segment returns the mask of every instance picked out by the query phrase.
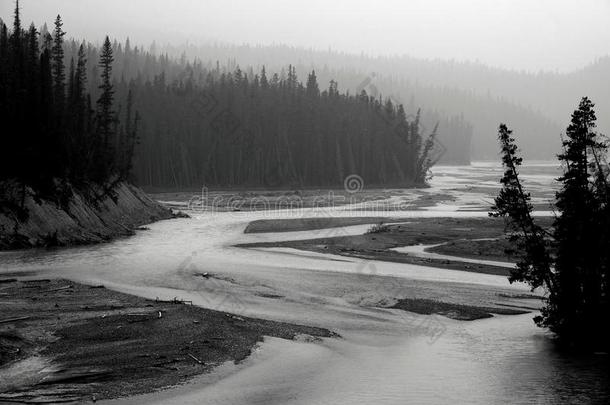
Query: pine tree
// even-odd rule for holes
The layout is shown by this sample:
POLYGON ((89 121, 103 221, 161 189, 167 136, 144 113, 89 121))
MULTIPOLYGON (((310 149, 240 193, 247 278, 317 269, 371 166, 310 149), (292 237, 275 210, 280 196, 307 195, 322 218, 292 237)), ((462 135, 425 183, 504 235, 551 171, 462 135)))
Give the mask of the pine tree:
POLYGON ((41 168, 39 165, 42 153, 40 146, 43 132, 40 126, 40 113, 42 109, 39 90, 40 86, 40 77, 39 56, 38 33, 34 25, 32 23, 26 35, 27 48, 26 49, 26 92, 27 118, 23 128, 29 141, 26 151, 27 160, 32 163, 23 169, 32 172, 27 176, 32 179, 36 179, 41 168))
POLYGON ((84 102, 84 97, 86 88, 87 78, 87 59, 85 49, 83 43, 79 47, 77 64, 75 72, 74 95, 75 99, 81 101, 79 102, 84 102))
POLYGON ((70 63, 68 78, 67 97, 69 105, 72 106, 74 102, 74 98, 75 94, 74 95, 75 75, 75 65, 74 58, 71 58, 70 63))
POLYGON ((0 62, 1 60, 0 69, 6 75, 5 68, 8 64, 8 54, 9 50, 8 41, 8 32, 6 24, 0 21, 0 62))
POLYGON ((500 124, 498 136, 501 147, 502 161, 505 171, 501 180, 502 188, 495 200, 493 211, 490 215, 494 217, 505 217, 510 218, 509 227, 511 234, 510 240, 518 245, 519 251, 525 252, 516 268, 512 270, 509 278, 509 282, 527 282, 532 288, 545 287, 552 295, 556 292, 554 276, 551 270, 552 261, 550 256, 548 243, 545 239, 546 233, 540 226, 536 224, 532 215, 533 208, 531 204, 531 195, 525 191, 519 177, 519 169, 522 163, 522 158, 518 156, 518 148, 512 135, 512 131, 504 124, 500 124))
MULTIPOLYGON (((7 105, 9 101, 9 42, 7 26, 0 20, 0 122, 4 123, 7 122, 7 116, 8 110, 7 105)), ((8 136, 4 134, 9 131, 3 131, 0 141, 4 147, 0 148, 0 178, 6 178, 9 169, 8 165, 9 157, 9 143, 8 136)))
POLYGON ((25 79, 24 74, 24 63, 25 65, 23 50, 23 32, 21 24, 20 14, 19 1, 17 0, 14 13, 13 28, 9 41, 10 52, 9 53, 9 61, 12 68, 10 72, 9 71, 10 79, 9 86, 12 87, 10 97, 14 97, 14 102, 19 104, 20 100, 18 97, 23 89, 25 79))
MULTIPOLYGON (((14 11, 13 30, 8 40, 9 50, 7 72, 7 100, 5 106, 7 117, 12 118, 18 125, 22 125, 25 121, 26 107, 27 100, 26 81, 24 45, 24 34, 21 23, 19 2, 17 0, 14 11)), ((6 167, 9 174, 13 176, 18 175, 27 159, 26 152, 26 144, 27 140, 23 137, 9 137, 5 145, 7 151, 10 151, 6 157, 6 167)))
POLYGON ((137 142, 137 129, 140 119, 139 114, 136 110, 135 116, 132 123, 133 97, 133 93, 130 88, 128 91, 126 106, 127 105, 126 111, 124 137, 121 150, 122 155, 121 160, 121 165, 119 173, 119 177, 123 180, 127 180, 128 177, 132 169, 135 150, 137 142))
POLYGON ((306 91, 308 96, 311 97, 318 97, 320 94, 319 87, 317 82, 317 78, 315 72, 315 70, 311 70, 313 71, 308 75, 308 79, 306 85, 306 91))
POLYGON ((14 15, 13 26, 12 37, 14 41, 14 46, 20 44, 21 37, 22 33, 22 29, 20 15, 20 11, 19 2, 20 1, 16 0, 15 4, 14 15))
POLYGON ((558 180, 563 184, 556 196, 556 205, 561 215, 557 217, 554 226, 554 237, 557 242, 557 256, 555 270, 557 274, 560 293, 555 304, 546 314, 548 319, 544 322, 559 334, 573 341, 578 341, 583 330, 591 329, 591 325, 599 322, 602 293, 603 264, 600 260, 607 246, 600 251, 598 241, 607 230, 599 227, 605 223, 602 218, 604 201, 599 200, 598 185, 593 177, 595 173, 595 156, 606 156, 606 147, 595 131, 596 116, 593 109, 594 104, 585 96, 581 101, 577 110, 573 113, 571 122, 566 131, 566 138, 563 142, 564 152, 558 156, 564 167, 564 175, 558 180))
POLYGON ((59 116, 63 113, 63 109, 65 100, 65 74, 63 40, 64 35, 66 34, 62 29, 63 24, 60 15, 58 15, 55 21, 55 25, 53 37, 53 45, 51 51, 53 78, 53 91, 56 108, 59 116))
POLYGON ((261 88, 266 89, 269 87, 268 79, 267 78, 266 73, 265 66, 263 66, 261 72, 260 78, 260 82, 261 88))
POLYGON ((112 157, 114 153, 110 143, 114 135, 115 114, 113 110, 114 92, 112 81, 112 64, 114 60, 112 46, 108 36, 106 36, 105 41, 100 56, 99 66, 102 70, 101 75, 101 83, 99 86, 101 93, 97 102, 97 109, 96 118, 97 122, 98 150, 98 155, 96 160, 97 168, 97 172, 96 177, 101 180, 107 176, 109 170, 114 170, 112 157))
POLYGON ((544 287, 549 293, 540 316, 535 318, 537 325, 550 328, 564 342, 586 350, 607 347, 610 336, 604 321, 610 314, 608 299, 608 270, 610 258, 608 246, 610 239, 610 210, 608 206, 608 166, 602 162, 608 147, 595 130, 596 115, 593 109, 594 104, 585 96, 574 113, 563 143, 564 151, 558 157, 563 167, 563 175, 558 179, 562 185, 556 196, 556 206, 559 214, 554 222, 552 231, 543 230, 533 219, 530 197, 520 182, 518 169, 522 161, 518 156, 515 141, 507 127, 501 124, 499 134, 505 171, 501 191, 495 201, 493 216, 507 217, 512 240, 523 257, 516 270, 511 272, 510 281, 524 281, 533 288, 544 287))
MULTIPOLYGON (((72 114, 74 118, 74 123, 73 128, 75 139, 75 151, 81 156, 86 156, 86 151, 89 146, 90 135, 87 123, 91 114, 90 109, 87 105, 87 96, 86 92, 87 76, 87 61, 85 49, 83 44, 79 45, 78 57, 74 74, 73 87, 72 114)), ((84 163, 81 157, 79 167, 75 169, 75 173, 80 173, 81 177, 86 172, 84 163)))

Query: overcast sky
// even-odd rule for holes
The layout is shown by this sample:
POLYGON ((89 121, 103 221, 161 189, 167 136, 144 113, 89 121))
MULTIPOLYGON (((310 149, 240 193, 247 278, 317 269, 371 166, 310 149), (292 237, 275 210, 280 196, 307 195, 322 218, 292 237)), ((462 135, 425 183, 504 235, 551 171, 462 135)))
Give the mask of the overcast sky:
MULTIPOLYGON (((582 67, 600 56, 610 54, 610 0, 313 0, 301 1, 279 0, 21 0, 23 20, 51 23, 58 12, 62 15, 69 36, 97 41, 106 33, 121 40, 129 36, 134 42, 148 44, 154 39, 161 43, 208 40, 220 40, 234 43, 267 44, 278 43, 375 55, 384 54, 406 54, 418 57, 480 61, 494 66, 535 71, 540 69, 566 71, 582 67)), ((0 16, 5 20, 11 21, 14 0, 0 0, 0 16)))

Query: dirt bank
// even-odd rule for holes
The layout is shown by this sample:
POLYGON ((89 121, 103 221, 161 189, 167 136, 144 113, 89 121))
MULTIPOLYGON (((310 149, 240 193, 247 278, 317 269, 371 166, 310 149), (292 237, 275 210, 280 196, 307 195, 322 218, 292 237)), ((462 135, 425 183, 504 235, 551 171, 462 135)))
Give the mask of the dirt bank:
POLYGON ((292 339, 296 337, 311 339, 334 336, 332 332, 324 329, 243 317, 192 306, 187 303, 153 301, 112 291, 102 287, 91 287, 63 280, 20 281, 12 279, 0 280, 0 403, 12 402, 53 403, 110 398, 148 392, 183 382, 196 375, 210 371, 215 366, 227 361, 240 361, 247 357, 264 336, 292 339))
POLYGON ((100 242, 132 234, 135 228, 155 221, 172 217, 172 212, 153 200, 138 188, 126 183, 120 183, 114 191, 114 195, 96 201, 90 197, 78 192, 63 206, 55 202, 37 199, 29 189, 23 203, 28 217, 21 217, 9 209, 0 209, 0 250, 32 247, 73 245, 100 242))

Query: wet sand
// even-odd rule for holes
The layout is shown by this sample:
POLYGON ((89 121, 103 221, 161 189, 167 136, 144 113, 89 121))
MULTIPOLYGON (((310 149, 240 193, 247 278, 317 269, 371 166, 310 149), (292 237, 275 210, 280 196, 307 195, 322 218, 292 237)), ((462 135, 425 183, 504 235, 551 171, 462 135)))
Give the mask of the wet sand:
MULTIPOLYGON (((319 229, 324 225, 328 228, 372 223, 369 233, 361 235, 350 235, 301 240, 274 242, 265 242, 236 245, 245 248, 284 248, 344 256, 361 259, 405 263, 494 275, 508 276, 510 269, 506 266, 492 265, 484 263, 461 262, 458 258, 505 262, 510 266, 510 260, 518 260, 506 252, 511 247, 504 235, 504 223, 503 219, 483 218, 329 218, 308 218, 252 221, 246 229, 246 233, 280 232, 319 229), (456 260, 419 257, 409 253, 403 253, 393 250, 398 247, 420 245, 436 245, 428 250, 431 252, 455 256, 456 260)), ((508 315, 518 315, 539 309, 540 296, 532 294, 521 297, 509 297, 516 301, 520 298, 530 300, 527 304, 504 303, 487 306, 482 302, 478 304, 434 299, 427 297, 397 297, 381 307, 398 309, 425 315, 435 314, 458 320, 467 321, 492 317, 493 314, 508 315)), ((544 224, 549 224, 549 219, 543 219, 544 224)))
MULTIPOLYGON (((504 223, 503 219, 487 218, 398 218, 362 219, 364 223, 394 222, 383 226, 383 231, 356 235, 336 236, 304 240, 240 244, 239 247, 256 248, 273 248, 278 247, 291 248, 321 253, 327 253, 363 259, 422 265, 432 267, 496 275, 508 276, 509 268, 484 264, 468 263, 457 260, 428 258, 421 257, 392 250, 400 247, 418 245, 441 245, 429 249, 430 252, 460 257, 491 261, 516 262, 518 258, 506 252, 511 247, 504 235, 504 223)), ((262 220, 247 228, 251 232, 280 232, 287 228, 298 230, 310 229, 313 219, 296 219, 294 220, 262 220)), ((347 218, 324 218, 328 226, 342 226, 347 218)), ((541 223, 548 225, 550 219, 541 219, 541 223)))
POLYGON ((227 361, 239 362, 246 358, 265 336, 287 339, 314 340, 337 335, 326 329, 243 317, 190 305, 186 302, 149 300, 109 290, 101 286, 88 286, 64 280, 22 280, 6 278, 0 280, 0 402, 56 403, 114 398, 148 392, 182 383, 227 361))

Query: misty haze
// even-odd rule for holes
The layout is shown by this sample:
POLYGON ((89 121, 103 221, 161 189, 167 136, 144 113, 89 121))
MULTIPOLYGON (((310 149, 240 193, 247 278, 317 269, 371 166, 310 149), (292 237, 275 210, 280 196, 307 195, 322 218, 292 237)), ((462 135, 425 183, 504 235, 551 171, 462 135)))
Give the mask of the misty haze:
POLYGON ((609 404, 610 167, 608 161, 610 122, 610 1, 440 0, 247 1, 243 0, 0 0, 0 403, 217 404, 609 404))

